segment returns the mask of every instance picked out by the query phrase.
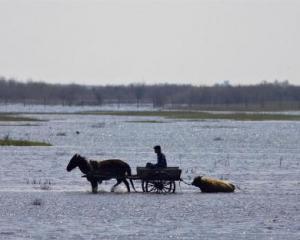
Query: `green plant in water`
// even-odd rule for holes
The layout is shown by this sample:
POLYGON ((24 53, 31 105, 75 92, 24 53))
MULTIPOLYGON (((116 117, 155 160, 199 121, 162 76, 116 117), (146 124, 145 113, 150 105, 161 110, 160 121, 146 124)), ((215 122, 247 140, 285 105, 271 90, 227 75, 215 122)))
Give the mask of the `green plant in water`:
POLYGON ((277 113, 279 114, 267 113, 269 114, 263 113, 243 113, 239 112, 229 113, 212 113, 208 112, 188 111, 109 111, 105 112, 81 112, 77 114, 92 115, 101 115, 124 116, 147 117, 163 117, 169 119, 195 120, 208 120, 206 119, 215 120, 226 120, 249 121, 262 121, 267 120, 276 121, 276 120, 280 121, 284 120, 289 121, 300 121, 300 115, 292 115, 277 113))
POLYGON ((15 116, 10 114, 4 114, 0 113, 0 121, 7 122, 11 122, 28 121, 32 121, 36 122, 38 121, 42 121, 44 120, 40 120, 35 118, 19 116, 15 116))
POLYGON ((10 138, 9 134, 8 134, 2 139, 0 139, 0 146, 51 146, 51 144, 43 142, 36 141, 22 140, 15 140, 10 138))

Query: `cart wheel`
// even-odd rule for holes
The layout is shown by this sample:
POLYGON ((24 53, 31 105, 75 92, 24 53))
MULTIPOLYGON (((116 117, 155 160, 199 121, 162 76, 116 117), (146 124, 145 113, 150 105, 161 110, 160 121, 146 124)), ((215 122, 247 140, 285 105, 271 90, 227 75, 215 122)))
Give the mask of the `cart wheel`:
POLYGON ((155 181, 146 181, 145 186, 144 188, 146 192, 159 193, 174 193, 176 189, 175 181, 167 181, 161 180, 157 180, 155 181))
POLYGON ((144 192, 146 192, 146 181, 142 180, 141 183, 143 193, 144 192))

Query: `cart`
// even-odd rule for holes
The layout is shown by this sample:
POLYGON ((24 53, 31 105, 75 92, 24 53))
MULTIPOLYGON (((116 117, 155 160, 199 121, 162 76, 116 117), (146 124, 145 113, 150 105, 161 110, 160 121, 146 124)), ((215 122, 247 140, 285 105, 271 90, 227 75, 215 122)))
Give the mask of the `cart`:
POLYGON ((180 175, 181 177, 181 169, 178 167, 156 168, 137 167, 137 174, 135 175, 130 176, 126 177, 129 179, 136 180, 141 180, 142 191, 144 192, 151 193, 175 193, 176 189, 176 181, 180 181, 181 180, 180 175))

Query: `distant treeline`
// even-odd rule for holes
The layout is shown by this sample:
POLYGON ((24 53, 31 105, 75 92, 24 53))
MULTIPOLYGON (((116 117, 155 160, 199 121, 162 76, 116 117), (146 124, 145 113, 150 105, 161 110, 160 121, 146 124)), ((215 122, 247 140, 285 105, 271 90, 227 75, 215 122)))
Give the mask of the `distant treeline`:
POLYGON ((232 86, 227 83, 219 85, 209 86, 201 86, 183 85, 167 84, 151 85, 137 84, 113 86, 88 86, 72 84, 67 85, 55 84, 49 84, 41 82, 29 82, 25 83, 10 79, 0 77, 0 102, 5 104, 10 103, 35 104, 41 104, 50 105, 54 104, 71 105, 98 105, 114 103, 120 104, 127 103, 133 103, 139 106, 142 104, 151 104, 155 107, 172 107, 176 108, 185 107, 192 109, 231 110, 296 110, 300 109, 300 86, 290 85, 287 81, 283 82, 276 81, 272 83, 265 82, 255 85, 250 85, 232 86))

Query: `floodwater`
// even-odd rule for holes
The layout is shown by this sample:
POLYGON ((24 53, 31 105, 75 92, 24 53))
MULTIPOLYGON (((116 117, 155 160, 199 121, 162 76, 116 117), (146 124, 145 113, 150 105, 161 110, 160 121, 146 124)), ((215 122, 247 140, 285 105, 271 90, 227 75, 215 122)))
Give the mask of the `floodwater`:
MULTIPOLYGON (((198 121, 167 120, 159 117, 130 117, 51 114, 31 115, 31 111, 24 115, 47 120, 42 122, 0 122, 0 138, 7 136, 18 139, 37 140, 52 143, 52 147, 0 147, 0 239, 166 239, 300 239, 300 122, 272 121, 198 121), (109 193, 114 180, 103 182, 98 194, 92 194, 89 184, 78 169, 68 173, 65 169, 73 154, 78 153, 90 159, 120 158, 129 163, 134 174, 137 166, 142 166, 149 162, 156 162, 152 147, 157 144, 161 145, 170 166, 180 166, 183 171, 182 176, 186 182, 191 182, 194 176, 203 175, 231 180, 238 188, 235 193, 204 194, 194 187, 183 184, 177 184, 176 194, 127 193, 123 185, 118 186, 116 193, 109 193)), ((135 181, 136 188, 141 191, 140 182, 135 181)))

